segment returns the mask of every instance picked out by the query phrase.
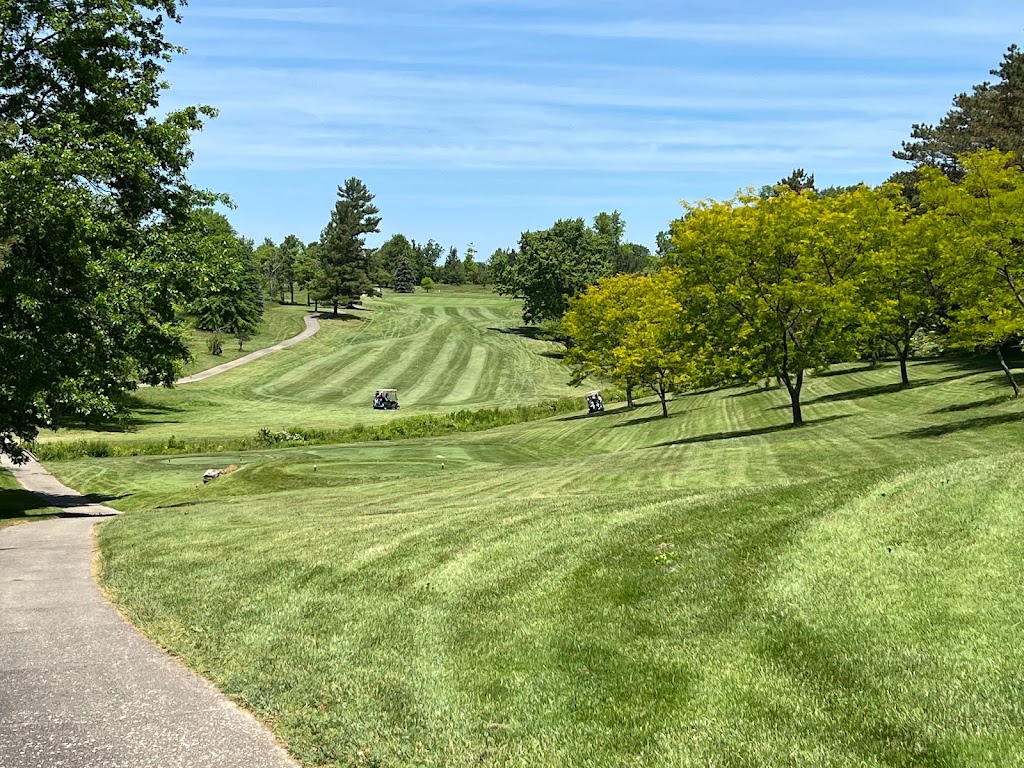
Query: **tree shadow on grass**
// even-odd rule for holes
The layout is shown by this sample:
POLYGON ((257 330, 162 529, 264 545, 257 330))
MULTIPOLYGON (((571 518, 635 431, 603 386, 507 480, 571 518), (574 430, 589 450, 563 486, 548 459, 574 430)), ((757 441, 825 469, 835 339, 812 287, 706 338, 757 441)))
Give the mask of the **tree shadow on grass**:
POLYGON ((0 489, 0 520, 15 519, 28 516, 27 512, 49 508, 54 505, 27 491, 20 489, 0 489))
POLYGON ((739 438, 765 435, 790 430, 799 430, 812 427, 850 417, 853 414, 839 414, 823 418, 805 421, 803 425, 798 426, 791 423, 781 424, 758 428, 728 432, 719 432, 658 443, 647 447, 654 448, 694 444, 739 438))
POLYGON ((131 393, 126 393, 118 398, 118 404, 128 412, 124 415, 107 418, 87 419, 74 415, 57 416, 54 423, 58 429, 72 429, 97 432, 119 433, 136 431, 141 425, 166 424, 176 424, 180 421, 176 419, 161 419, 139 418, 133 414, 148 416, 162 416, 183 412, 183 407, 151 403, 131 393))
MULTIPOLYGON (((880 369, 879 365, 872 366, 871 363, 854 368, 840 369, 831 369, 813 374, 813 378, 824 378, 840 376, 844 375, 876 371, 880 369)), ((882 361, 885 362, 892 362, 890 361, 882 361)))
MULTIPOLYGON (((319 321, 348 321, 352 320, 361 322, 367 319, 354 314, 350 311, 341 311, 336 315, 329 311, 322 311, 311 315, 319 321)), ((373 310, 365 308, 359 311, 372 312, 373 310)))
POLYGON ((602 412, 594 413, 581 413, 570 416, 563 417, 558 421, 566 422, 587 419, 593 419, 600 418, 627 413, 647 406, 649 404, 641 404, 631 409, 627 406, 623 405, 613 409, 609 409, 602 412))
POLYGON ((935 414, 954 413, 962 412, 979 408, 989 407, 1008 402, 1013 399, 1006 395, 999 395, 994 397, 968 403, 959 403, 950 405, 933 410, 929 413, 935 414))
MULTIPOLYGON (((660 403, 655 402, 647 405, 657 408, 657 413, 641 418, 631 420, 613 425, 614 428, 628 427, 656 422, 663 422, 668 421, 675 417, 683 415, 682 413, 669 413, 667 417, 661 413, 660 403)), ((689 407, 684 413, 689 413, 693 411, 702 410, 703 406, 689 407)))
POLYGON ((746 389, 726 396, 730 398, 735 398, 744 397, 782 390, 782 387, 778 385, 774 385, 764 388, 759 387, 751 389, 746 389))
POLYGON ((889 439, 893 437, 901 437, 914 439, 939 437, 967 430, 978 429, 1024 421, 1024 413, 1010 413, 997 415, 973 418, 947 424, 935 425, 910 430, 892 435, 880 436, 873 439, 889 439))
POLYGON ((558 336, 543 328, 535 326, 519 326, 517 327, 504 328, 490 327, 487 330, 509 335, 516 335, 525 338, 555 343, 559 343, 562 341, 558 336))

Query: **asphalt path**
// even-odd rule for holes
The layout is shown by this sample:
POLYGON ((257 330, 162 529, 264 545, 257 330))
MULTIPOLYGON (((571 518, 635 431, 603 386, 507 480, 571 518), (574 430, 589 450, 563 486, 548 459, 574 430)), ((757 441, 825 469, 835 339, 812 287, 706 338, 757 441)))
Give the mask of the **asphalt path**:
POLYGON ((318 320, 312 315, 304 316, 305 324, 305 329, 297 335, 271 346, 255 351, 235 360, 212 367, 195 374, 178 379, 175 384, 187 384, 200 381, 233 369, 278 351, 285 349, 309 338, 321 330, 318 320))
POLYGON ((15 474, 21 484, 64 511, 61 518, 0 528, 0 768, 297 768, 270 731, 196 674, 149 642, 103 597, 92 576, 95 522, 118 512, 90 501, 58 482, 37 461, 15 468, 4 458, 0 463, 15 474))

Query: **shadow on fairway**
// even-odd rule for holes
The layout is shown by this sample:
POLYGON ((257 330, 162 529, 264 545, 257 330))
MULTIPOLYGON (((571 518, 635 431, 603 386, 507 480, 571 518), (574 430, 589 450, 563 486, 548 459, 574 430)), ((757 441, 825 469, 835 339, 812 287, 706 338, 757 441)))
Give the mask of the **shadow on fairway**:
POLYGON ((1018 423, 1024 420, 1024 413, 1013 413, 973 418, 947 424, 930 426, 906 431, 892 435, 880 436, 873 439, 889 439, 893 437, 918 438, 930 438, 939 437, 967 430, 979 429, 1006 424, 1018 423))
POLYGON ((1008 394, 968 403, 959 403, 950 405, 931 411, 932 414, 955 413, 962 412, 979 408, 989 407, 1012 401, 1008 394))
POLYGON ((581 413, 570 416, 566 416, 559 419, 559 421, 566 422, 587 419, 593 419, 622 414, 627 413, 646 406, 642 405, 631 409, 627 406, 623 405, 615 408, 596 413, 581 413))
POLYGON ((745 389, 741 391, 726 396, 730 398, 735 398, 744 397, 782 390, 781 385, 774 385, 766 388, 745 389))
POLYGON ((765 435, 790 430, 800 430, 843 419, 848 418, 853 414, 841 414, 805 421, 803 425, 798 426, 788 423, 752 429, 727 432, 720 432, 663 442, 648 446, 648 448, 655 448, 694 444, 739 438, 765 435))
POLYGON ((517 327, 503 328, 489 327, 487 330, 509 335, 516 335, 525 338, 536 340, 551 342, 559 342, 560 340, 554 335, 540 327, 532 326, 521 326, 517 327))
MULTIPOLYGON (((319 321, 365 321, 366 318, 353 314, 350 309, 345 311, 341 311, 336 315, 328 311, 324 311, 312 314, 313 317, 319 321)), ((374 311, 366 308, 357 311, 369 312, 374 311)))

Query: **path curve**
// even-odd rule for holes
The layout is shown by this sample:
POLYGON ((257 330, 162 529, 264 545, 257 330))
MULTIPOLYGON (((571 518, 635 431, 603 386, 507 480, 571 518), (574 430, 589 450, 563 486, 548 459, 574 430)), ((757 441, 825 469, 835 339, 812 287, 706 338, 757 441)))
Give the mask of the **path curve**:
POLYGON ((0 765, 4 768, 203 768, 297 768, 269 731, 199 676, 151 644, 105 600, 92 578, 93 538, 91 534, 95 521, 118 511, 91 502, 60 483, 34 460, 17 468, 1 457, 0 465, 11 470, 24 487, 66 511, 67 517, 0 529, 0 765))
MULTIPOLYGON (((312 315, 304 315, 305 328, 302 332, 295 336, 268 347, 250 353, 242 357, 176 380, 175 385, 186 384, 198 382, 261 358, 299 343, 313 336, 321 329, 317 318, 312 315)), ((149 384, 138 384, 139 389, 148 388, 149 384)))
POLYGON ((200 381, 248 363, 260 358, 294 345, 311 337, 321 329, 318 320, 312 315, 304 315, 305 329, 297 335, 271 346, 255 351, 233 361, 227 362, 186 377, 177 380, 175 384, 186 384, 200 381))

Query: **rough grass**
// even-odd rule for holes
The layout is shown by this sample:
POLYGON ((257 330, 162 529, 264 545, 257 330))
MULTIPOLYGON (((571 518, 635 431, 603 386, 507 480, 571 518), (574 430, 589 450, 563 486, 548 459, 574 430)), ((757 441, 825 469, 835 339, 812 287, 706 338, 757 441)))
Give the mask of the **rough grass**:
POLYGON ((133 621, 271 724, 308 766, 638 766, 661 765, 919 766, 1016 765, 1024 746, 1021 548, 1024 544, 1022 404, 1007 399, 999 374, 963 361, 914 365, 914 387, 900 390, 895 368, 852 368, 807 382, 806 428, 789 429, 785 392, 736 389, 677 398, 665 420, 654 405, 592 417, 570 416, 441 438, 217 455, 104 459, 54 465, 63 480, 84 491, 122 497, 111 504, 133 511, 100 527, 103 580, 133 621), (203 468, 233 463, 242 469, 207 486, 198 484, 203 468))

